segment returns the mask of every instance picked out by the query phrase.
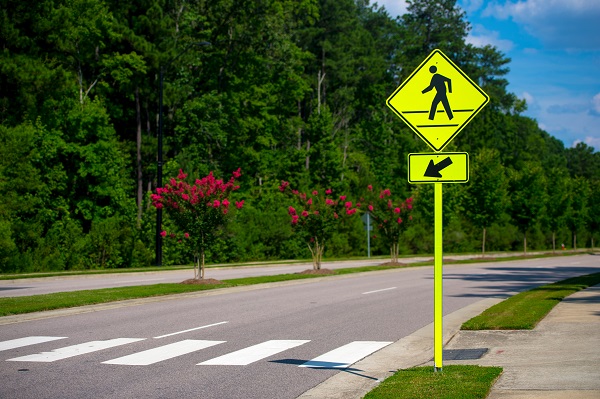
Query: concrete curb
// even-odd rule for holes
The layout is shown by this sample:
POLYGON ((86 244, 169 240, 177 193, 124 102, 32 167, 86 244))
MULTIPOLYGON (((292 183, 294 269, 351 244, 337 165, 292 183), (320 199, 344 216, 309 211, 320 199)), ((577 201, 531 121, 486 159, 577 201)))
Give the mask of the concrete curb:
MULTIPOLYGON (((392 375, 399 369, 404 369, 425 364, 432 360, 434 347, 433 328, 432 323, 401 339, 353 365, 350 371, 343 371, 333 376, 301 395, 296 399, 360 399, 386 378, 392 375)), ((444 344, 450 341, 459 330, 463 323, 473 317, 478 315, 486 309, 503 300, 496 298, 487 298, 443 317, 444 329, 444 344)))
POLYGON ((600 399, 600 374, 597 369, 600 362, 600 284, 575 293, 567 297, 553 308, 549 314, 532 330, 511 330, 461 331, 447 344, 447 349, 458 349, 487 348, 488 352, 479 359, 449 361, 450 364, 474 364, 482 366, 502 366, 504 371, 490 392, 488 399, 556 399, 560 398, 587 399, 600 399))

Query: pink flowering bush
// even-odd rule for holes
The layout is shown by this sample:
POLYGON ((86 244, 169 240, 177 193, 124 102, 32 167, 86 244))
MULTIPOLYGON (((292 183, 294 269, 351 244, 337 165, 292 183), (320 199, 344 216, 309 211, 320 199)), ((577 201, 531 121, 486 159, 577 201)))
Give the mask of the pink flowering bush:
POLYGON ((293 229, 305 239, 312 255, 313 265, 313 270, 320 270, 325 243, 344 219, 356 213, 361 204, 354 204, 343 195, 339 196, 334 195, 332 189, 327 189, 321 194, 315 189, 309 194, 300 192, 291 188, 288 182, 282 181, 279 190, 290 197, 292 205, 288 206, 288 212, 293 229))
POLYGON ((391 262, 398 263, 399 242, 402 234, 412 220, 413 198, 411 197, 401 201, 393 200, 390 189, 381 190, 378 195, 374 193, 371 185, 368 185, 366 198, 368 203, 364 211, 370 213, 374 226, 378 234, 373 238, 381 237, 390 248, 391 262))
POLYGON ((243 208, 244 200, 233 203, 229 200, 231 193, 239 188, 235 180, 242 175, 239 167, 227 182, 215 178, 212 173, 201 179, 196 179, 192 185, 185 180, 188 175, 181 170, 176 178, 171 178, 163 188, 158 188, 156 193, 151 196, 154 207, 166 209, 180 231, 184 232, 183 237, 179 237, 174 233, 161 232, 161 236, 174 238, 188 243, 195 255, 194 278, 199 279, 204 279, 205 259, 206 250, 213 244, 217 232, 226 225, 233 209, 239 209, 243 208))

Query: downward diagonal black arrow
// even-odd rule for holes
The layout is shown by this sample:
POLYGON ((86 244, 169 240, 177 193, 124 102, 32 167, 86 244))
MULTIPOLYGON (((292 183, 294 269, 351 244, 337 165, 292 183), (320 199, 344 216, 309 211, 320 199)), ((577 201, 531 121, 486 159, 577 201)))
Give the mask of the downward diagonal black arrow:
POLYGON ((435 165, 433 160, 430 160, 429 164, 425 172, 424 176, 426 177, 441 178, 442 176, 440 173, 440 171, 449 166, 453 163, 450 157, 448 157, 436 164, 435 165))

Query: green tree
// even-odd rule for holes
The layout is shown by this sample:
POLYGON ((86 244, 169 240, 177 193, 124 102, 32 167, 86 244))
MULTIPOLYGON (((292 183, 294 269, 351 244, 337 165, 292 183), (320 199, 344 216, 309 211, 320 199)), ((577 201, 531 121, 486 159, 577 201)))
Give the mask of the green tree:
POLYGON ((572 177, 583 177, 589 179, 600 179, 600 152, 594 152, 594 148, 580 141, 575 147, 567 149, 566 152, 568 167, 572 177))
POLYGON ((401 35, 402 41, 398 44, 402 50, 398 52, 398 58, 397 63, 404 68, 400 77, 401 82, 435 49, 439 49, 460 65, 465 47, 465 40, 470 29, 470 25, 466 19, 466 13, 456 4, 456 0, 413 0, 408 3, 407 12, 401 18, 401 35))
POLYGON ((591 246, 594 251, 594 238, 600 231, 600 180, 596 180, 591 182, 590 187, 590 194, 588 198, 588 214, 587 225, 589 230, 591 234, 591 246))
POLYGON ((464 198, 465 202, 464 208, 467 216, 472 222, 476 226, 483 231, 482 244, 482 254, 485 254, 486 233, 487 229, 494 223, 498 221, 506 209, 507 201, 508 180, 505 173, 504 168, 500 161, 500 155, 498 151, 494 149, 482 149, 474 158, 472 162, 471 172, 466 194, 464 198))
POLYGON ((520 171, 509 169, 509 188, 510 204, 509 208, 513 221, 523 236, 523 245, 524 253, 527 253, 527 233, 540 219, 543 214, 546 195, 546 179, 543 171, 540 165, 535 163, 529 163, 520 171))
POLYGON ((588 205, 588 199, 590 195, 590 186, 589 181, 582 177, 575 177, 569 181, 569 207, 566 216, 566 224, 572 234, 573 242, 573 248, 577 250, 577 233, 581 231, 585 226, 588 219, 588 214, 589 210, 588 205))
POLYGON ((552 243, 553 253, 556 249, 556 232, 565 226, 567 213, 570 206, 570 184, 566 169, 553 168, 549 171, 548 176, 549 183, 546 207, 546 215, 544 219, 552 234, 552 243))

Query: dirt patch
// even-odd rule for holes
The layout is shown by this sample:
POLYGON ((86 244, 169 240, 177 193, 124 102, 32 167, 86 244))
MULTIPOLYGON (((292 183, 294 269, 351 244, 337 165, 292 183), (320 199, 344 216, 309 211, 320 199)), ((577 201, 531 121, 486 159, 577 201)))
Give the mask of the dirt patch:
POLYGON ((181 282, 181 284, 185 284, 192 285, 190 284, 199 285, 208 285, 223 284, 223 282, 219 280, 214 279, 210 278, 212 279, 188 279, 184 281, 181 282))
POLYGON ((398 267, 407 266, 407 264, 399 262, 387 262, 379 265, 379 266, 394 267, 398 267))
POLYGON ((301 272, 295 273, 298 274, 303 274, 322 275, 330 275, 335 274, 335 271, 334 271, 330 269, 322 269, 316 270, 312 269, 308 269, 301 272))

